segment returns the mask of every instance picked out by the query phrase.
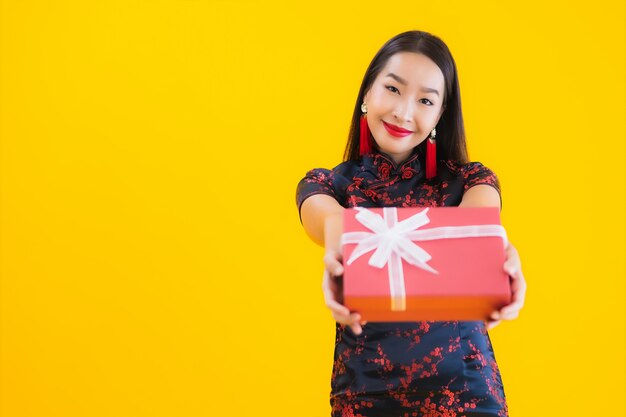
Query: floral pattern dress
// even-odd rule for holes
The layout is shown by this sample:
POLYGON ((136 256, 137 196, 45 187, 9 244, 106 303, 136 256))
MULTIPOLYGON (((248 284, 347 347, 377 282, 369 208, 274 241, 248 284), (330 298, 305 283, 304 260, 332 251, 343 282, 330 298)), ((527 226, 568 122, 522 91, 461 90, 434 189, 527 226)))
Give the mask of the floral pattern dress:
MULTIPOLYGON (((446 417, 507 416, 508 411, 501 377, 488 333, 482 321, 424 321, 420 322, 371 322, 364 325, 362 334, 356 336, 349 327, 337 323, 330 398, 333 417, 400 416, 446 417)), ((465 191, 475 185, 486 184, 494 187, 500 194, 500 184, 495 174, 479 162, 460 164, 453 161, 439 161, 436 178, 425 180, 424 161, 420 146, 416 148, 403 164, 396 164, 389 155, 376 150, 357 161, 346 161, 331 170, 318 168, 308 171, 297 187, 296 202, 299 210, 305 198, 321 193, 333 196, 343 207, 423 207, 458 206, 465 191)))

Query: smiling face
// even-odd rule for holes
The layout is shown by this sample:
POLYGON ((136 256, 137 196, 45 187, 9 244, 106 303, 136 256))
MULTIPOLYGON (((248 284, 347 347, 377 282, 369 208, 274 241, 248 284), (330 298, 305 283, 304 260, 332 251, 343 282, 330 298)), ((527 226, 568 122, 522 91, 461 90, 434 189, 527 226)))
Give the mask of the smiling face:
POLYGON ((399 164, 408 158, 414 148, 426 139, 431 131, 437 124, 444 109, 443 104, 445 80, 443 74, 437 65, 425 55, 411 52, 400 52, 391 56, 385 66, 378 75, 364 98, 367 108, 367 123, 376 143, 381 151, 391 156, 395 162, 399 164))

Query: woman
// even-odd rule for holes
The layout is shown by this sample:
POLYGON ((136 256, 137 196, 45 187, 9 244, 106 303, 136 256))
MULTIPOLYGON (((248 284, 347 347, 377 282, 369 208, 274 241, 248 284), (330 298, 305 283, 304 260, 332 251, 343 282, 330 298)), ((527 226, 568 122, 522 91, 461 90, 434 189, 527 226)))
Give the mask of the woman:
POLYGON ((484 206, 501 206, 500 185, 495 174, 479 162, 468 162, 458 80, 455 63, 446 45, 437 37, 422 31, 410 31, 395 36, 380 49, 367 69, 357 100, 343 162, 332 170, 312 169, 298 184, 296 199, 304 228, 313 241, 325 247, 323 287, 326 303, 336 321, 336 341, 331 386, 332 416, 508 416, 503 385, 487 331, 502 320, 516 318, 524 302, 526 287, 517 252, 509 243, 504 268, 512 278, 512 303, 493 313, 488 322, 444 321, 365 323, 357 312, 351 312, 341 304, 341 277, 343 272, 340 243, 343 210, 347 207, 484 206))

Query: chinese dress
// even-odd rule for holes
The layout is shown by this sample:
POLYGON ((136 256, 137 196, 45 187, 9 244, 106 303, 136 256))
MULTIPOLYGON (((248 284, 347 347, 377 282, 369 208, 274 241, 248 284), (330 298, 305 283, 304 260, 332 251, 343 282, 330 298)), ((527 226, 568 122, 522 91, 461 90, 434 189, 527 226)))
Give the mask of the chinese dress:
MULTIPOLYGON (((444 417, 508 416, 508 411, 502 381, 489 336, 483 321, 421 321, 417 322, 368 322, 359 336, 355 335, 349 327, 336 323, 336 332, 330 401, 333 417, 362 416, 415 416, 444 417)), ((299 210, 305 199, 315 194, 326 194, 333 197, 344 207, 424 207, 459 206, 464 192, 474 185, 485 184, 492 186, 500 193, 499 181, 494 173, 479 162, 460 164, 454 161, 438 161, 437 176, 429 180, 425 178, 423 150, 418 145, 403 163, 397 165, 390 156, 377 150, 365 155, 358 161, 346 161, 331 169, 311 169, 297 185, 296 202, 299 210)))

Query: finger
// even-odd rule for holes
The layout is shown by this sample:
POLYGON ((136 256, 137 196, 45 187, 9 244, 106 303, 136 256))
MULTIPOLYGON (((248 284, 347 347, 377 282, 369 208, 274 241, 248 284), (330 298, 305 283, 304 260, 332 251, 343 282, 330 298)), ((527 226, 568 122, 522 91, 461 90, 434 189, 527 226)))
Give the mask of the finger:
POLYGON ((324 257, 324 263, 327 270, 334 276, 338 276, 343 274, 343 266, 340 258, 338 254, 333 252, 334 253, 328 252, 324 257))
POLYGON ((519 283, 516 285, 522 285, 522 281, 524 286, 526 285, 523 274, 520 268, 517 270, 512 272, 514 273, 510 274, 510 276, 512 279, 512 284, 517 283, 519 283))
POLYGON ((515 279, 517 279, 519 270, 518 271, 517 266, 508 264, 505 264, 504 267, 504 271, 511 277, 515 279))
POLYGON ((327 291, 331 290, 330 289, 330 275, 327 269, 324 269, 323 273, 322 288, 324 295, 326 296, 327 291))
POLYGON ((324 278, 322 284, 322 289, 325 301, 329 307, 331 303, 344 307, 341 305, 337 299, 336 292, 336 284, 330 282, 330 280, 327 270, 324 273, 324 278))
POLYGON ((333 317, 340 323, 351 327, 356 324, 360 324, 361 318, 360 314, 355 312, 346 315, 342 314, 339 315, 333 314, 333 317))
POLYGON ((349 316, 337 314, 333 313, 332 316, 335 321, 340 324, 345 325, 351 326, 353 324, 349 316))
POLYGON ((520 302, 523 303, 525 299, 526 293, 526 285, 524 281, 523 280, 521 281, 516 281, 512 283, 511 288, 512 292, 511 303, 516 303, 520 302))
POLYGON ((359 335, 362 333, 362 328, 360 324, 356 323, 351 325, 350 326, 354 334, 359 335))
POLYGON ((509 258, 503 263, 503 268, 507 274, 511 275, 511 276, 516 274, 521 270, 521 266, 519 262, 519 259, 515 258, 509 258))
POLYGON ((506 253, 506 259, 503 265, 504 270, 510 275, 512 276, 518 273, 521 269, 521 262, 517 251, 512 245, 508 245, 506 253))
POLYGON ((499 311, 500 314, 504 314, 510 312, 510 311, 519 310, 523 307, 524 303, 523 299, 517 298, 519 299, 516 299, 511 303, 501 308, 499 311))
POLYGON ((514 256, 518 255, 518 251, 517 250, 512 244, 510 241, 508 241, 506 249, 507 254, 510 256, 514 256))
POLYGON ((513 312, 519 312, 522 308, 524 304, 523 298, 519 298, 521 299, 516 299, 511 303, 503 307, 498 311, 492 314, 492 318, 496 319, 500 319, 505 316, 509 316, 513 312))
POLYGON ((527 284, 523 274, 521 270, 517 271, 514 278, 515 278, 512 282, 512 287, 516 289, 521 289, 525 290, 527 286, 527 284))
POLYGON ((521 268, 518 267, 511 270, 510 273, 508 270, 507 272, 511 278, 513 278, 514 281, 520 281, 524 280, 523 272, 522 272, 521 268))
POLYGON ((506 318, 510 316, 515 312, 519 313, 522 308, 524 304, 523 300, 518 300, 507 305, 503 307, 499 310, 492 312, 490 316, 491 319, 498 320, 506 318))
POLYGON ((524 304, 526 292, 526 283, 522 275, 520 275, 520 278, 512 280, 511 285, 511 300, 509 304, 502 309, 506 310, 504 311, 516 308, 521 308, 524 304))
POLYGON ((335 295, 333 291, 327 288, 324 292, 324 297, 326 305, 330 309, 335 320, 343 324, 349 324, 350 320, 350 310, 345 306, 335 299, 335 295))
POLYGON ((503 309, 499 311, 498 318, 498 319, 503 320, 510 320, 518 317, 521 308, 518 306, 519 307, 511 306, 507 306, 507 309, 503 309))
POLYGON ((499 320, 495 320, 497 321, 492 321, 487 324, 487 330, 490 330, 499 324, 500 324, 501 321, 499 320))
POLYGON ((345 306, 341 304, 334 299, 332 295, 329 295, 326 299, 326 304, 328 308, 332 311, 337 314, 345 317, 349 317, 350 313, 350 310, 345 306))
POLYGON ((342 276, 332 276, 328 269, 324 269, 323 275, 322 286, 323 291, 329 290, 334 291, 341 285, 342 281, 342 276))
POLYGON ((494 315, 492 315, 493 318, 511 320, 517 318, 524 304, 523 300, 519 300, 506 306, 501 309, 494 315))
POLYGON ((335 295, 335 299, 339 300, 337 297, 339 292, 342 287, 342 276, 336 277, 332 276, 325 270, 325 275, 322 284, 322 290, 325 292, 330 292, 335 295))
POLYGON ((361 321, 361 315, 358 313, 351 313, 350 316, 351 323, 349 325, 353 332, 357 335, 361 334, 362 330, 362 326, 358 323, 361 321))
POLYGON ((519 310, 515 310, 507 313, 503 313, 500 317, 504 320, 512 320, 518 318, 519 314, 519 310))
POLYGON ((353 324, 353 320, 351 318, 349 313, 346 315, 343 311, 339 311, 331 309, 332 316, 335 321, 341 324, 348 325, 349 325, 353 324))

